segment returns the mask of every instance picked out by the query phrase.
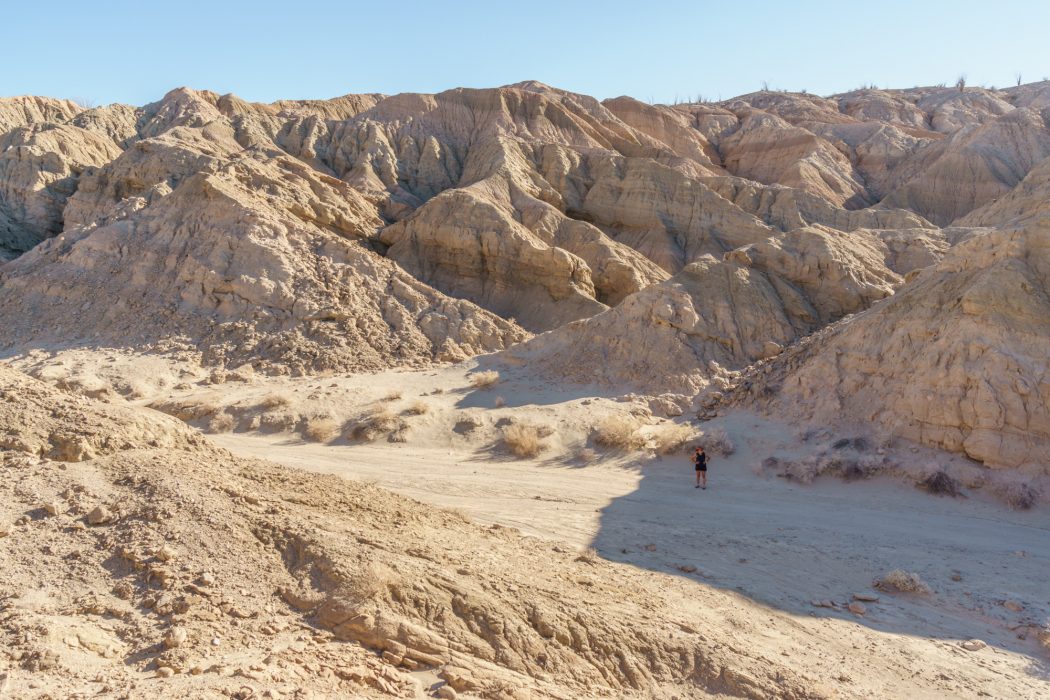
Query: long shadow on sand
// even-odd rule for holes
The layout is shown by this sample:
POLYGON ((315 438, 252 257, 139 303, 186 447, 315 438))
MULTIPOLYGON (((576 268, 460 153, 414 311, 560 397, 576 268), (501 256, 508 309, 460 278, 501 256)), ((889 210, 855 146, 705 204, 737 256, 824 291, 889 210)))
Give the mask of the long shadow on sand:
POLYGON ((1029 674, 1046 679, 1050 674, 1034 634, 1023 640, 1008 627, 1021 622, 1044 623, 1050 613, 1050 515, 1046 511, 1016 512, 978 497, 957 500, 935 497, 888 480, 848 484, 831 478, 804 486, 753 474, 741 460, 714 460, 708 490, 695 489, 691 465, 681 457, 647 463, 636 491, 613 500, 601 513, 600 528, 593 545, 604 558, 671 574, 738 593, 791 614, 849 619, 877 630, 947 640, 983 639, 988 644, 1032 657, 1029 674), (897 568, 918 573, 934 589, 931 595, 894 594, 872 589, 873 579, 897 568), (813 600, 831 599, 845 606, 856 592, 880 596, 860 618, 842 608, 815 608, 813 600), (1025 609, 1017 613, 1002 605, 1007 600, 1023 601, 1025 609))

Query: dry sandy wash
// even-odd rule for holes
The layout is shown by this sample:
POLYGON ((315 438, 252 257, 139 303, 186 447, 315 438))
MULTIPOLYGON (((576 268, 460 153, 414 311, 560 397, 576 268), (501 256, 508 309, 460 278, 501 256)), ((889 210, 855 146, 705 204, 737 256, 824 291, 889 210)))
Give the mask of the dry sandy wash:
POLYGON ((841 698, 1050 697, 1050 249, 1050 82, 1007 88, 864 89, 831 97, 764 91, 717 103, 650 105, 625 97, 604 101, 530 82, 498 88, 261 104, 180 87, 150 105, 89 108, 39 96, 0 100, 0 698, 114 697, 841 698), (691 447, 703 444, 711 458, 708 489, 693 488, 691 447))

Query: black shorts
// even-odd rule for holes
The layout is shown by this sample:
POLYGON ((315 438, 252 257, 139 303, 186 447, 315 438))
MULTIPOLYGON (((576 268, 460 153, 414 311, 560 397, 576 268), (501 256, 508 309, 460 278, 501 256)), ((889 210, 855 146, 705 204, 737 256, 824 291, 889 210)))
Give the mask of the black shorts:
POLYGON ((707 470, 707 465, 705 464, 696 464, 695 466, 695 470, 699 472, 706 472, 707 470))

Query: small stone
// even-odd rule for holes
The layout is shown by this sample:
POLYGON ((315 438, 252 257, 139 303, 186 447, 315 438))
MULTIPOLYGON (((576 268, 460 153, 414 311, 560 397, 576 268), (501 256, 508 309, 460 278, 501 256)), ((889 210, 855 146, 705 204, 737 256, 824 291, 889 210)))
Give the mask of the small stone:
POLYGON ((857 593, 853 595, 853 599, 857 601, 868 602, 878 602, 879 598, 877 595, 865 593, 857 593))
POLYGON ((863 616, 866 612, 866 606, 862 603, 858 601, 855 601, 850 603, 847 607, 850 612, 854 614, 859 616, 863 616))
POLYGON ((697 566, 688 564, 678 566, 679 570, 685 573, 692 573, 697 571, 697 566))
POLYGON ((1013 612, 1020 612, 1024 610, 1024 606, 1020 601, 1012 600, 1007 600, 1002 603, 1003 607, 1013 612))
POLYGON ((165 544, 158 549, 155 553, 156 558, 163 562, 167 562, 173 560, 177 554, 174 548, 167 544, 165 544))
POLYGON ((216 579, 214 575, 209 572, 205 572, 200 575, 196 581, 198 585, 207 587, 215 585, 216 579))
POLYGON ((156 676, 162 678, 168 678, 174 675, 174 671, 171 667, 165 666, 159 666, 156 671, 156 676))
POLYGON ((458 696, 457 692, 449 685, 442 685, 435 693, 435 697, 446 700, 455 700, 458 696))
POLYGON ((184 644, 187 640, 188 636, 186 631, 181 628, 172 628, 164 638, 163 641, 165 648, 170 649, 176 648, 184 644))
POLYGON ((205 671, 204 667, 200 665, 194 665, 190 670, 190 674, 195 676, 200 675, 205 671))
POLYGON ((220 646, 221 642, 221 641, 218 637, 211 639, 211 645, 216 647, 220 646))
POLYGON ((56 516, 65 511, 65 509, 60 503, 56 502, 50 502, 43 506, 44 510, 51 516, 56 516))
POLYGON ((89 525, 96 526, 112 522, 115 519, 113 513, 104 506, 98 505, 87 514, 86 518, 89 525))
POLYGON ((977 639, 972 639, 961 642, 960 646, 964 649, 968 651, 977 651, 982 649, 986 647, 986 643, 981 640, 977 639))
POLYGON ((955 573, 950 576, 952 581, 958 582, 962 581, 962 577, 959 573, 955 573))
POLYGON ((0 538, 9 536, 11 532, 10 526, 5 524, 0 524, 0 538))

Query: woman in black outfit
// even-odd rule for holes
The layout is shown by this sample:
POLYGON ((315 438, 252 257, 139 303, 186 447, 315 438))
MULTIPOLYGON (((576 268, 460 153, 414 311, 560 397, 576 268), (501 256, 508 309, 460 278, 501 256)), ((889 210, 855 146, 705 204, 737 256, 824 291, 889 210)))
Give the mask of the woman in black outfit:
POLYGON ((707 474, 707 456, 702 446, 696 446, 692 460, 695 466, 696 478, 696 488, 700 488, 706 490, 707 474))

